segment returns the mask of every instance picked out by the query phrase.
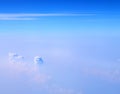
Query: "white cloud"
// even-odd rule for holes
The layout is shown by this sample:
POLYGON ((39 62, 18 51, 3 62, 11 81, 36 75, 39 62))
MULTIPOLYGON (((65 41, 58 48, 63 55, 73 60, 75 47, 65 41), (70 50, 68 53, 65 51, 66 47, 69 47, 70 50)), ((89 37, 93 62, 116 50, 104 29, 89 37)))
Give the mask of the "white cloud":
POLYGON ((30 18, 26 17, 28 18, 24 18, 12 17, 0 17, 0 20, 36 20, 36 18, 30 18))
POLYGON ((18 59, 24 59, 24 57, 22 56, 17 56, 18 59))
POLYGON ((42 64, 43 63, 43 59, 39 56, 35 56, 34 59, 34 63, 37 64, 42 64))
POLYGON ((9 59, 10 64, 11 63, 22 62, 23 62, 24 57, 20 55, 19 55, 16 53, 10 53, 12 52, 8 53, 9 59))
POLYGON ((10 53, 12 52, 8 53, 9 58, 9 62, 13 62, 11 63, 15 62, 15 57, 16 59, 18 55, 15 53, 10 53))
MULTIPOLYGON (((43 91, 48 92, 43 94, 77 94, 77 91, 75 91, 72 89, 68 89, 68 88, 63 86, 63 87, 56 83, 55 78, 56 80, 55 75, 51 74, 51 73, 52 71, 51 69, 49 70, 50 69, 47 68, 51 66, 46 67, 47 66, 37 67, 39 65, 32 63, 34 62, 18 62, 18 59, 22 59, 24 57, 16 53, 11 53, 11 52, 7 55, 9 55, 9 58, 11 61, 12 62, 14 61, 15 63, 6 62, 6 64, 5 62, 3 67, 1 63, 0 64, 0 75, 1 77, 6 78, 8 78, 7 81, 9 82, 12 83, 16 82, 15 87, 18 89, 17 85, 18 86, 19 84, 20 88, 25 88, 27 87, 23 85, 25 84, 28 83, 28 87, 31 86, 30 89, 35 87, 39 88, 38 93, 35 94, 37 94, 43 90, 43 91), (6 76, 3 77, 3 75, 1 73, 4 73, 6 76), (53 86, 53 84, 57 84, 57 86, 53 86), (50 73, 49 71, 51 71, 50 73), (9 79, 9 81, 8 80, 9 79)), ((36 56, 35 59, 37 62, 38 63, 40 58, 42 57, 36 56)), ((9 87, 10 86, 8 83, 6 87, 9 87)), ((4 82, 7 80, 5 80, 2 81, 4 82)), ((10 91, 14 91, 13 89, 10 91)), ((11 94, 15 94, 17 93, 13 93, 11 94)), ((30 93, 28 94, 32 94, 34 93, 30 93)), ((22 92, 18 93, 20 94, 22 92)), ((37 90, 36 88, 35 90, 37 90)), ((57 75, 57 72, 56 73, 57 75)))
POLYGON ((8 53, 9 57, 16 57, 19 56, 15 53, 10 53, 12 52, 8 53))
MULTIPOLYGON (((23 56, 19 55, 16 53, 11 53, 11 52, 8 54, 9 58, 9 63, 6 63, 5 67, 4 65, 4 69, 8 70, 8 75, 11 77, 16 77, 14 78, 19 77, 25 74, 27 77, 28 79, 29 77, 28 81, 33 82, 41 83, 45 83, 52 78, 50 76, 46 74, 41 72, 40 69, 40 67, 36 67, 39 65, 33 63, 27 62, 25 62, 21 61, 25 58, 23 56)), ((35 57, 35 61, 36 63, 40 63, 44 62, 41 60, 43 59, 37 56, 35 57)))
POLYGON ((0 17, 39 17, 52 16, 91 16, 96 15, 91 13, 92 14, 80 14, 66 13, 48 13, 44 14, 38 13, 34 14, 36 13, 28 13, 30 14, 23 13, 20 13, 16 14, 0 14, 0 17))
POLYGON ((38 67, 38 63, 41 63, 39 64, 43 63, 43 61, 41 57, 39 56, 35 56, 34 59, 34 63, 30 62, 32 63, 27 62, 21 63, 23 62, 19 62, 15 59, 20 59, 24 57, 22 56, 21 56, 16 53, 10 53, 8 54, 10 59, 11 59, 11 62, 15 61, 14 62, 16 63, 6 63, 6 64, 3 69, 5 70, 10 80, 11 78, 16 80, 17 79, 23 80, 24 78, 27 79, 27 83, 28 81, 30 85, 33 84, 38 85, 44 90, 48 93, 46 94, 76 94, 75 91, 71 90, 73 89, 68 89, 57 86, 53 86, 53 82, 52 84, 47 84, 52 81, 53 81, 52 78, 53 80, 52 76, 41 70, 41 67, 38 67))
POLYGON ((96 14, 91 14, 93 13, 89 14, 80 14, 66 13, 48 13, 44 14, 38 13, 27 13, 29 14, 23 13, 20 13, 16 14, 0 14, 0 20, 35 20, 39 17, 43 17, 56 16, 93 16, 96 14))

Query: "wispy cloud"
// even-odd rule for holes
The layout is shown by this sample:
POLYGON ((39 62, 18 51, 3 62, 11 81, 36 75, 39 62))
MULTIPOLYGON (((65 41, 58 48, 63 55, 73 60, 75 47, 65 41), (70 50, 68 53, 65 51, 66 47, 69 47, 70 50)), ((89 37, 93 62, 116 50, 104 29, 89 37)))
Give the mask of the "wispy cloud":
POLYGON ((36 18, 24 18, 12 17, 0 17, 0 20, 36 20, 36 18))
POLYGON ((77 14, 73 13, 48 13, 44 14, 38 13, 22 13, 14 14, 16 13, 12 14, 2 14, 1 12, 0 16, 0 20, 34 20, 40 17, 48 17, 52 16, 50 17, 55 16, 93 16, 96 14, 92 14, 91 12, 91 14, 83 13, 79 14, 81 13, 77 14))

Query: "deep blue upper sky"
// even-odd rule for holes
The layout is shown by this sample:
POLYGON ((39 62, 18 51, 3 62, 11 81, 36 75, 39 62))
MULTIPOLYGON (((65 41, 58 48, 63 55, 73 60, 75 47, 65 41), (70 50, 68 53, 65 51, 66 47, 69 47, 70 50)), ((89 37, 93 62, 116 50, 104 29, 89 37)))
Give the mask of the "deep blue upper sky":
MULTIPOLYGON (((48 18, 48 19, 46 18, 42 21, 36 20, 34 23, 36 23, 37 24, 33 26, 33 21, 29 22, 28 23, 25 21, 21 24, 19 25, 17 21, 16 24, 13 21, 9 22, 2 22, 1 20, 1 31, 12 31, 21 30, 21 29, 20 25, 21 27, 23 24, 24 32, 26 27, 31 28, 35 27, 36 28, 27 30, 25 31, 28 31, 36 29, 38 30, 41 29, 39 25, 41 25, 42 29, 44 26, 45 29, 49 27, 51 28, 46 31, 54 31, 51 27, 55 28, 56 26, 56 30, 55 31, 61 30, 59 25, 61 25, 62 29, 64 26, 69 31, 72 29, 70 27, 74 28, 74 32, 75 30, 80 31, 86 31, 86 28, 88 32, 89 31, 94 31, 94 30, 91 29, 92 28, 94 29, 97 28, 95 31, 102 31, 106 32, 109 31, 109 32, 112 31, 112 32, 119 31, 120 13, 120 5, 119 7, 120 1, 118 0, 0 0, 0 14, 4 13, 11 14, 23 13, 27 14, 31 13, 35 14, 40 13, 54 13, 58 14, 60 13, 65 14, 69 13, 67 14, 97 14, 93 16, 89 16, 71 17, 59 17, 59 19, 55 17, 48 18), (87 22, 80 22, 83 20, 87 20, 87 22), (94 23, 89 23, 88 21, 92 21, 94 23), (9 29, 9 27, 11 28, 16 28, 14 29, 9 29), (42 24, 45 23, 45 19, 47 24, 42 24), (51 24, 54 22, 56 24, 51 24), (39 27, 37 29, 36 25, 37 26, 39 27), (16 26, 16 27, 13 26, 16 25, 16 26), (17 25, 19 26, 17 28, 17 25), (4 27, 8 26, 7 27, 7 28, 4 27), (19 30, 18 28, 19 27, 20 27, 19 30), (7 29, 9 30, 4 30, 7 29), (26 22, 27 24, 26 26, 26 22), (68 29, 69 27, 70 29, 68 29), (106 28, 108 29, 105 29, 106 28)), ((65 31, 67 30, 63 30, 61 31, 65 31)), ((43 29, 41 30, 45 31, 43 29)))
POLYGON ((70 12, 77 13, 81 12, 84 13, 88 12, 87 13, 91 12, 96 13, 117 13, 118 15, 120 7, 120 5, 119 7, 120 1, 118 0, 0 0, 0 13, 19 13, 23 12, 28 13, 42 13, 40 12, 46 13, 51 12, 49 13, 54 12, 63 12, 61 13, 66 12, 70 12))

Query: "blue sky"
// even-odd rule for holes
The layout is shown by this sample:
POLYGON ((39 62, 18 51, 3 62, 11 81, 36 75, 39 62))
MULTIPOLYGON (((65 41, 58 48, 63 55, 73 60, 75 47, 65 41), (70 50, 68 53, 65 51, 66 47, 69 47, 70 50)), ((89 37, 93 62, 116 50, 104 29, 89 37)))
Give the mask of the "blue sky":
POLYGON ((119 0, 0 0, 0 57, 0 93, 3 94, 119 94, 120 92, 119 88, 120 84, 120 41, 120 26, 119 28, 120 20, 120 4, 119 0))

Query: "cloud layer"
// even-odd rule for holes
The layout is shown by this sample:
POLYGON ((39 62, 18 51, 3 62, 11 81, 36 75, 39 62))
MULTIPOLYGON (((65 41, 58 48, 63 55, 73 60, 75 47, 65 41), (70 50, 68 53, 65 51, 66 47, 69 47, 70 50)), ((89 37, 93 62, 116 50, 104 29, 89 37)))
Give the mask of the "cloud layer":
MULTIPOLYGON (((9 58, 9 63, 6 64, 7 69, 9 70, 10 74, 14 74, 19 75, 23 73, 27 75, 29 77, 27 78, 31 78, 29 80, 42 83, 48 81, 46 80, 50 79, 50 76, 48 76, 42 73, 39 68, 41 67, 37 66, 37 64, 34 64, 34 62, 31 63, 27 62, 26 62, 22 59, 24 59, 24 57, 16 53, 11 53, 11 52, 8 54, 9 58)), ((43 63, 42 57, 41 59, 38 55, 37 57, 35 57, 35 63, 43 63)))
MULTIPOLYGON (((57 80, 56 77, 54 78, 55 75, 48 74, 51 72, 46 72, 48 67, 46 69, 44 66, 40 66, 41 64, 45 65, 44 64, 42 57, 38 56, 33 57, 34 59, 32 62, 28 62, 24 61, 24 59, 25 57, 16 53, 10 53, 12 52, 8 53, 9 60, 10 61, 5 64, 7 65, 4 65, 3 70, 5 73, 6 71, 6 76, 5 78, 13 79, 9 81, 11 82, 18 81, 22 82, 21 81, 24 83, 27 83, 28 85, 32 85, 32 89, 33 88, 37 86, 37 89, 39 86, 39 89, 36 90, 40 90, 35 94, 37 94, 41 92, 45 94, 78 94, 76 90, 75 92, 73 89, 59 86, 59 84, 56 84, 55 80, 57 80)), ((52 70, 49 69, 47 70, 52 72, 52 70)), ((34 94, 35 92, 33 93, 28 93, 30 94, 34 94)), ((20 85, 21 85, 21 83, 17 83, 20 85)), ((57 71, 56 74, 58 74, 57 71)), ((50 65, 49 67, 51 67, 50 65)), ((17 84, 16 86, 18 86, 17 84)), ((12 89, 11 91, 13 91, 12 89)))

